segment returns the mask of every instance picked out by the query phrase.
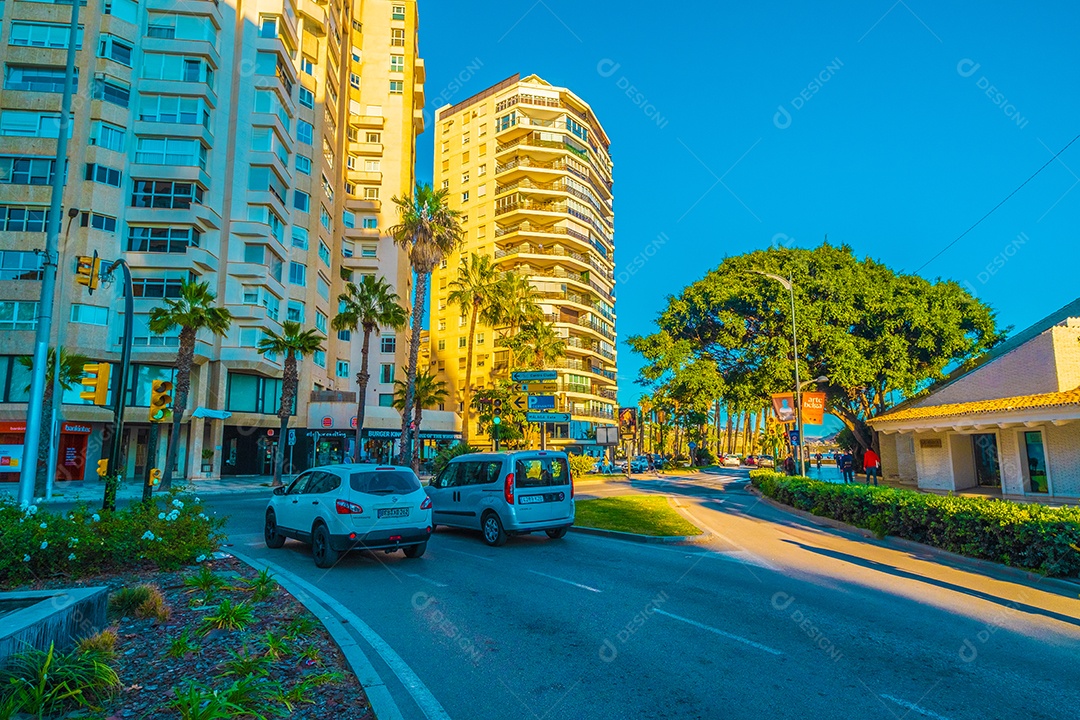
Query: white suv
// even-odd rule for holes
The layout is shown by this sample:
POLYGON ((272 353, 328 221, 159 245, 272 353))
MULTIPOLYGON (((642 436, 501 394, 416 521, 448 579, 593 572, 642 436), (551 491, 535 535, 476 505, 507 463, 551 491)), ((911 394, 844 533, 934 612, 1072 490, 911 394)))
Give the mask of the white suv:
POLYGON ((344 464, 314 468, 299 475, 289 486, 276 488, 265 512, 264 536, 267 547, 280 549, 288 538, 311 543, 315 564, 321 568, 333 567, 342 553, 353 549, 394 551, 402 548, 408 558, 419 558, 424 554, 432 529, 432 503, 411 468, 368 464, 344 464))

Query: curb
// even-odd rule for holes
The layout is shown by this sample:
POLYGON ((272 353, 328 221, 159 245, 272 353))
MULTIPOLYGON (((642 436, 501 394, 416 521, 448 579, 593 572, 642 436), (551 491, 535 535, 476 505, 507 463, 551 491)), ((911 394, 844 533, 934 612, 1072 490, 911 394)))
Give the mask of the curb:
POLYGON ((633 542, 649 544, 674 544, 688 542, 700 542, 707 539, 710 534, 704 530, 701 535, 687 536, 651 536, 634 533, 577 526, 572 526, 571 531, 583 534, 613 538, 633 542))
POLYGON ((981 571, 985 574, 997 573, 1060 594, 1066 594, 1072 598, 1080 593, 1080 582, 1052 577, 978 558, 973 558, 907 539, 891 536, 880 539, 871 531, 831 518, 824 517, 786 505, 764 495, 756 488, 748 483, 747 490, 761 500, 775 509, 791 514, 814 523, 853 533, 895 549, 925 553, 949 560, 959 565, 967 565, 972 569, 981 571))
MULTIPOLYGON (((344 628, 344 623, 325 606, 288 577, 284 576, 274 567, 273 578, 321 622, 341 651, 355 676, 362 687, 374 715, 379 720, 403 720, 403 716, 385 683, 356 641, 344 628)), ((234 551, 230 548, 227 553, 257 570, 262 569, 256 560, 234 551)))

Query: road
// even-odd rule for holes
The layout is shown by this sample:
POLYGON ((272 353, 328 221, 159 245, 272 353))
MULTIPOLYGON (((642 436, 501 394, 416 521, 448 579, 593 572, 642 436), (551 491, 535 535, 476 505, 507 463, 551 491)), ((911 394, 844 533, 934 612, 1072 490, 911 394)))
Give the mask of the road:
MULTIPOLYGON (((572 533, 560 542, 532 536, 512 539, 503 548, 487 548, 475 534, 439 529, 422 560, 407 560, 400 554, 352 554, 328 572, 314 568, 307 546, 290 541, 282 550, 267 550, 260 540, 265 499, 249 495, 212 498, 207 506, 230 517, 227 528, 237 551, 276 563, 333 596, 366 623, 407 664, 449 717, 473 720, 520 718, 805 718, 960 719, 1074 717, 1080 702, 1080 601, 1036 586, 986 575, 805 521, 761 503, 745 490, 745 473, 727 470, 717 474, 580 489, 596 495, 642 490, 672 495, 683 512, 714 534, 708 542, 681 546, 646 545, 572 533)), ((364 648, 408 719, 428 717, 411 692, 369 645, 364 648)))

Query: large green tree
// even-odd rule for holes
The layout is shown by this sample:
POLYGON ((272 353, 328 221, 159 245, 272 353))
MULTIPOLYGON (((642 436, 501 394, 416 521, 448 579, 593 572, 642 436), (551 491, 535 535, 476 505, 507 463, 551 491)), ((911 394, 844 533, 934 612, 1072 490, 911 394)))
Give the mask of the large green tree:
POLYGON ((426 311, 427 290, 431 272, 438 263, 460 246, 463 238, 459 212, 449 207, 446 197, 447 190, 434 191, 430 185, 417 183, 412 195, 392 198, 399 211, 399 223, 388 230, 395 242, 407 251, 411 267, 416 276, 415 294, 411 310, 411 331, 406 381, 407 389, 401 429, 399 463, 404 464, 408 454, 410 424, 413 420, 416 375, 423 319, 426 311))
POLYGON ((842 420, 863 450, 872 446, 873 436, 865 421, 902 398, 911 396, 959 365, 976 357, 1003 339, 992 310, 952 281, 936 281, 898 272, 874 260, 857 258, 849 247, 825 244, 813 249, 775 248, 727 258, 720 266, 670 299, 658 318, 656 334, 629 338, 629 345, 659 370, 679 363, 703 362, 702 368, 714 366, 728 388, 760 396, 792 390, 794 383, 791 318, 788 293, 780 284, 754 273, 762 271, 791 278, 795 287, 796 320, 801 378, 826 377, 827 409, 842 420))
POLYGON ((224 336, 230 328, 232 317, 228 310, 217 306, 215 294, 211 290, 208 282, 184 281, 181 286, 179 296, 173 299, 165 299, 162 306, 151 309, 148 325, 150 331, 156 334, 165 334, 179 328, 179 343, 176 362, 176 384, 172 419, 165 468, 161 482, 161 490, 168 490, 171 486, 173 471, 177 458, 181 423, 187 407, 190 390, 190 380, 197 336, 200 331, 207 331, 213 335, 224 336))
MULTIPOLYGON (((435 375, 426 370, 417 374, 414 390, 415 416, 415 431, 418 437, 421 430, 422 417, 423 409, 437 407, 445 401, 448 394, 445 381, 437 380, 435 375)), ((395 389, 392 404, 395 409, 404 410, 407 397, 408 387, 407 382, 400 380, 394 380, 395 389)), ((420 453, 420 443, 416 442, 414 446, 414 452, 413 463, 418 462, 420 453)))
POLYGON ((366 393, 370 377, 368 370, 371 334, 378 333, 380 327, 389 327, 399 331, 407 324, 407 313, 398 302, 399 298, 385 279, 371 275, 364 275, 359 283, 348 282, 345 292, 338 296, 340 310, 332 321, 332 328, 337 331, 362 331, 361 366, 356 376, 358 384, 357 413, 354 452, 356 462, 360 462, 361 436, 365 419, 366 393))
POLYGON ((496 302, 494 310, 494 325, 499 328, 500 336, 496 343, 498 347, 507 348, 507 376, 517 367, 513 340, 524 326, 545 321, 545 317, 540 304, 540 295, 527 276, 517 272, 511 271, 503 274, 496 292, 496 302))
POLYGON ((470 414, 476 331, 478 321, 482 321, 484 325, 491 326, 498 320, 500 277, 489 256, 473 254, 458 267, 458 275, 450 284, 450 292, 447 297, 448 302, 458 305, 464 318, 468 320, 466 376, 461 392, 463 412, 462 417, 462 443, 470 444, 470 414))

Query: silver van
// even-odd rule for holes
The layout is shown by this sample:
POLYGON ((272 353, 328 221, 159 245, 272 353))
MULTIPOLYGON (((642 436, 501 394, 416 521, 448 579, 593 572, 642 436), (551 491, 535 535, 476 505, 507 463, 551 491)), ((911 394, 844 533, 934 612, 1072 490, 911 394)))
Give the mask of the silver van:
POLYGON ((499 546, 505 543, 508 536, 543 531, 552 539, 563 538, 574 521, 574 490, 566 453, 546 451, 522 451, 505 453, 476 453, 455 457, 425 488, 432 502, 432 524, 482 531, 483 540, 489 545, 499 546))

